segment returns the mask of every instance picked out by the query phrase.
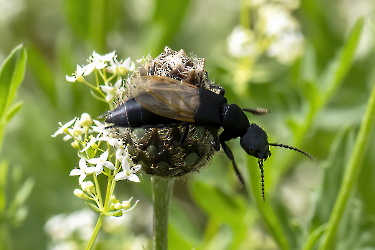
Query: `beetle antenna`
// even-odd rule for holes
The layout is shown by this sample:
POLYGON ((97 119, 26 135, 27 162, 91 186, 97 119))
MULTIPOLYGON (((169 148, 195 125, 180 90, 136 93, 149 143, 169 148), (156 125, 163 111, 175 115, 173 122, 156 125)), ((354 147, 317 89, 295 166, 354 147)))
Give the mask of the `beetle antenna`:
POLYGON ((259 159, 258 158, 258 163, 261 173, 261 180, 262 192, 263 202, 265 202, 264 187, 264 173, 263 162, 263 158, 259 159))
POLYGON ((247 112, 249 112, 253 114, 254 115, 265 115, 271 113, 271 111, 264 108, 251 108, 249 109, 242 109, 242 111, 247 112))
POLYGON ((312 156, 309 154, 297 148, 292 147, 287 145, 274 143, 269 143, 270 147, 271 146, 281 147, 293 150, 301 153, 305 155, 311 159, 311 161, 315 161, 314 160, 313 156, 312 156))

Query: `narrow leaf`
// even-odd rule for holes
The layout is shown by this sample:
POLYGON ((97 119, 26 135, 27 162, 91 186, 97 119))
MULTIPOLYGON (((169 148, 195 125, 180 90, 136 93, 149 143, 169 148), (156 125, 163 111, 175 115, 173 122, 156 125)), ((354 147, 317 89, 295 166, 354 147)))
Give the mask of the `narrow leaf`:
POLYGON ((57 101, 56 92, 55 77, 50 63, 45 59, 43 54, 36 47, 32 47, 28 49, 29 55, 29 65, 34 75, 37 80, 36 81, 41 89, 45 92, 50 101, 55 106, 57 101))
POLYGON ((23 101, 19 101, 21 102, 18 102, 11 107, 8 111, 6 119, 7 124, 18 112, 19 112, 23 105, 23 101))
POLYGON ((7 179, 8 175, 7 175, 9 167, 8 169, 8 165, 9 166, 7 161, 3 160, 2 160, 0 164, 0 214, 5 209, 6 201, 6 191, 5 189, 7 185, 7 179))
POLYGON ((326 101, 330 98, 337 88, 338 88, 349 71, 353 61, 355 52, 358 46, 364 23, 364 18, 359 18, 351 30, 345 44, 339 52, 334 59, 325 70, 322 75, 320 80, 317 82, 321 82, 322 84, 321 92, 323 93, 322 104, 324 105, 326 101))
POLYGON ((32 190, 35 183, 34 179, 30 178, 28 178, 22 185, 19 189, 15 196, 15 197, 11 204, 10 209, 17 209, 21 206, 22 206, 30 194, 32 190))
POLYGON ((366 111, 363 118, 362 123, 355 142, 353 151, 350 158, 341 187, 332 212, 327 228, 324 239, 319 249, 324 250, 332 249, 332 245, 335 239, 336 233, 350 195, 352 191, 357 180, 358 173, 359 173, 363 160, 363 155, 365 154, 367 146, 369 142, 371 130, 375 121, 375 83, 371 92, 371 93, 366 111))
POLYGON ((16 91, 23 79, 25 70, 26 62, 26 51, 22 44, 14 49, 6 59, 3 64, 0 70, 0 117, 3 117, 5 113, 7 108, 10 106, 14 99, 16 94, 16 91))

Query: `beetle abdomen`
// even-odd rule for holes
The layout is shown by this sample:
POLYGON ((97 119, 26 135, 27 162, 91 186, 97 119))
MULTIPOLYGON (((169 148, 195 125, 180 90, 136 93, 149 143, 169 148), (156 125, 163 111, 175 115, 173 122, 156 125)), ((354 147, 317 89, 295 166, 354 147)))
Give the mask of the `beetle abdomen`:
POLYGON ((110 112, 108 116, 105 121, 108 123, 112 123, 114 127, 127 127, 131 128, 148 127, 159 127, 162 125, 179 124, 183 122, 173 119, 171 119, 155 114, 144 108, 133 98, 127 101, 110 112))

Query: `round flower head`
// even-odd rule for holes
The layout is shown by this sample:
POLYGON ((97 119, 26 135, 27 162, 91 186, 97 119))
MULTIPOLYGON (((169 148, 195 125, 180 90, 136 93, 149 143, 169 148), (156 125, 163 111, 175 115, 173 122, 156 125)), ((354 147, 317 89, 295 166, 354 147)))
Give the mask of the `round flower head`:
MULTIPOLYGON (((149 174, 167 177, 182 176, 191 172, 197 171, 208 162, 214 153, 215 140, 218 136, 218 129, 209 129, 192 124, 188 125, 168 126, 153 128, 133 128, 111 127, 111 132, 115 136, 123 138, 123 142, 128 146, 128 150, 134 164, 141 164, 144 171, 149 174), (186 140, 180 141, 184 136, 184 132, 187 127, 188 129, 186 140)), ((221 88, 209 81, 207 72, 204 69, 204 60, 194 56, 188 57, 183 50, 178 51, 174 51, 166 47, 163 53, 155 58, 149 56, 137 61, 139 67, 134 72, 133 76, 127 79, 125 84, 125 88, 129 89, 138 87, 133 85, 133 79, 140 77, 153 75, 167 77, 190 84, 199 88, 205 88, 219 94, 221 88)), ((115 100, 117 107, 131 98, 130 91, 120 91, 115 100)))

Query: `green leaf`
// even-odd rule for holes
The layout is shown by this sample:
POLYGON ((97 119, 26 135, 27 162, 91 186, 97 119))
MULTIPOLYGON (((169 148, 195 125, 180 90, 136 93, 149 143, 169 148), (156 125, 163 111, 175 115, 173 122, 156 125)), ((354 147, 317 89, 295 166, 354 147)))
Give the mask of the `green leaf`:
POLYGON ((74 0, 68 0, 63 2, 65 6, 65 13, 70 24, 70 27, 77 37, 85 39, 88 37, 89 31, 89 11, 87 11, 90 5, 91 0, 82 0, 78 1, 74 0))
POLYGON ((30 178, 28 178, 22 185, 18 190, 15 196, 14 200, 11 201, 10 209, 13 210, 14 208, 14 212, 23 205, 23 204, 26 200, 30 194, 32 190, 35 183, 34 179, 30 178))
POLYGON ((28 50, 29 52, 29 65, 34 75, 39 86, 46 94, 52 104, 56 106, 57 102, 56 87, 54 74, 50 64, 36 47, 32 47, 28 50))
POLYGON ((0 70, 0 117, 3 118, 9 107, 15 98, 16 92, 24 77, 25 68, 26 64, 26 51, 23 45, 21 44, 14 49, 6 59, 3 64, 0 70))
POLYGON ((181 1, 167 0, 155 0, 155 10, 153 18, 148 25, 149 29, 146 30, 144 41, 146 42, 144 51, 152 51, 152 53, 157 53, 164 48, 164 46, 168 45, 170 40, 172 40, 179 30, 186 13, 190 4, 190 0, 181 1))
POLYGON ((320 239, 324 232, 326 228, 326 224, 324 224, 322 225, 314 230, 314 231, 310 233, 303 247, 303 250, 309 250, 313 249, 313 248, 318 241, 320 239))
POLYGON ((313 46, 309 44, 306 49, 304 55, 302 59, 301 71, 301 77, 303 82, 316 82, 317 76, 317 70, 316 59, 315 50, 313 46))
MULTIPOLYGON (((195 245, 197 245, 201 239, 202 232, 195 221, 194 215, 192 215, 184 208, 183 204, 180 204, 176 199, 172 199, 171 202, 170 212, 169 219, 169 227, 172 226, 175 231, 179 233, 180 237, 188 242, 190 242, 195 245)), ((173 249, 175 248, 170 247, 173 249)))
POLYGON ((375 121, 375 83, 374 83, 365 113, 355 142, 353 151, 350 158, 339 193, 334 206, 324 237, 323 241, 319 249, 321 250, 332 249, 336 235, 338 227, 342 217, 349 198, 355 185, 357 181, 357 177, 362 165, 364 156, 371 136, 371 132, 373 125, 375 121))
POLYGON ((322 102, 323 106, 329 99, 340 85, 350 69, 353 61, 355 52, 358 46, 364 23, 364 18, 359 18, 355 24, 351 29, 348 37, 344 45, 330 64, 326 68, 317 82, 321 83, 322 102))
POLYGON ((187 239, 188 238, 182 237, 184 236, 181 231, 182 230, 177 229, 170 223, 168 227, 168 248, 170 249, 189 250, 194 249, 195 244, 187 239))
POLYGON ((9 168, 8 162, 4 160, 2 160, 0 164, 0 214, 5 209, 6 203, 6 190, 5 190, 7 185, 8 175, 7 175, 9 168))
POLYGON ((312 220, 310 231, 312 231, 319 227, 323 224, 327 223, 328 220, 334 205, 335 198, 337 197, 344 173, 345 168, 344 167, 347 161, 348 161, 347 156, 350 155, 354 142, 354 138, 353 130, 348 127, 343 127, 337 134, 331 146, 327 161, 323 166, 324 170, 322 187, 319 191, 315 209, 314 208, 315 213, 312 220))
POLYGON ((246 225, 244 225, 244 217, 246 210, 245 202, 241 196, 233 194, 226 193, 215 186, 211 186, 204 182, 197 181, 193 182, 190 189, 193 197, 203 210, 220 222, 230 225, 233 232, 233 237, 231 245, 231 249, 236 249, 242 241, 245 236, 246 230, 246 225))
POLYGON ((89 11, 89 36, 92 44, 96 51, 103 53, 105 49, 107 34, 108 30, 106 26, 106 21, 108 13, 107 11, 108 5, 106 0, 90 0, 89 11))
POLYGON ((21 102, 18 102, 11 107, 8 111, 7 118, 6 116, 6 121, 7 123, 19 112, 23 105, 23 101, 19 101, 21 102))
POLYGON ((191 192, 194 198, 203 209, 209 214, 213 216, 222 222, 232 224, 242 223, 242 217, 244 216, 246 208, 244 202, 239 195, 229 194, 221 190, 217 187, 209 185, 203 182, 197 180, 193 182, 191 188, 191 192))

